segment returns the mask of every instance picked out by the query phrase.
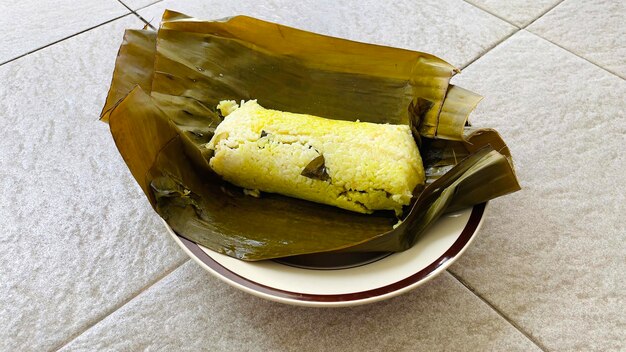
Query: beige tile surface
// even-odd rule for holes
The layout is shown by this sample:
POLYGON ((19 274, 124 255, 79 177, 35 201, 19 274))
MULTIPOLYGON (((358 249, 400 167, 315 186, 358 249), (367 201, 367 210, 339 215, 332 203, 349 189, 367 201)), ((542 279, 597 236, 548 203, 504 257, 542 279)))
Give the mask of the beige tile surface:
POLYGON ((69 36, 130 12, 116 0, 84 0, 80 1, 62 0, 43 1, 31 0, 23 0, 21 1, 0 1, 0 28, 4 28, 0 37, 0 63, 1 63, 69 36))
POLYGON ((153 24, 158 24, 164 9, 170 9, 205 19, 215 19, 242 14, 321 33, 354 40, 424 51, 437 55, 455 65, 462 67, 514 31, 513 26, 490 15, 461 0, 437 1, 433 0, 423 1, 418 4, 410 0, 402 0, 391 3, 369 0, 356 3, 348 1, 301 1, 295 2, 287 0, 241 1, 199 1, 167 0, 139 11, 140 15, 147 19, 155 18, 153 24))
POLYGON ((532 32, 557 44, 626 79, 626 1, 618 0, 566 0, 561 4, 527 28, 532 32))
POLYGON ((128 351, 140 350, 153 351, 340 351, 344 352, 381 350, 406 351, 538 351, 540 350, 447 273, 416 290, 386 302, 351 308, 329 309, 294 307, 263 300, 238 291, 214 278, 196 264, 190 261, 127 305, 73 341, 62 351, 84 351, 105 350, 128 351))
POLYGON ((163 227, 132 178, 113 143, 106 125, 97 120, 108 87, 117 49, 121 41, 124 27, 142 27, 142 22, 132 15, 121 19, 14 61, 0 67, 0 195, 0 335, 0 351, 46 351, 62 344, 78 334, 136 295, 144 287, 157 280, 184 260, 184 255, 169 238, 163 227))
POLYGON ((527 25, 539 17, 562 0, 466 0, 466 1, 499 17, 504 19, 520 28, 527 25))
POLYGON ((486 97, 472 117, 477 126, 493 126, 502 133, 512 151, 523 190, 493 202, 481 234, 464 256, 452 266, 452 271, 550 350, 569 351, 616 351, 626 349, 626 280, 626 247, 623 242, 626 231, 626 158, 623 151, 626 141, 626 85, 625 81, 530 33, 523 30, 469 66, 455 81, 462 86, 481 93, 486 97))

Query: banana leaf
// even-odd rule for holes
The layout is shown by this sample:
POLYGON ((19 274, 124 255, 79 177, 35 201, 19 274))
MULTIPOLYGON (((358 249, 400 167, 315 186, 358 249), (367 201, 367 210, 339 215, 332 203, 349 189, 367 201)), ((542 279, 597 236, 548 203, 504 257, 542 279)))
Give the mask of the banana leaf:
POLYGON ((115 71, 103 109, 101 113, 101 120, 106 122, 112 108, 118 103, 137 85, 148 91, 150 90, 152 83, 152 77, 154 62, 154 58, 156 47, 156 32, 147 30, 126 30, 123 42, 117 56, 115 71))
POLYGON ((244 16, 217 21, 203 21, 167 10, 158 31, 127 30, 118 57, 102 118, 109 123, 114 140, 129 168, 154 208, 178 234, 215 251, 245 260, 258 260, 313 253, 344 251, 361 252, 400 251, 411 247, 424 231, 445 212, 477 204, 519 189, 509 151, 496 131, 485 129, 471 129, 466 121, 481 97, 448 82, 457 70, 446 62, 429 54, 361 43, 324 36, 244 16), (420 146, 427 177, 427 186, 415 190, 414 201, 405 210, 400 224, 393 213, 383 211, 366 215, 275 194, 265 194, 260 198, 247 197, 240 189, 222 180, 207 165, 212 152, 204 147, 221 119, 214 106, 223 99, 257 99, 264 107, 340 119, 410 125, 420 146))

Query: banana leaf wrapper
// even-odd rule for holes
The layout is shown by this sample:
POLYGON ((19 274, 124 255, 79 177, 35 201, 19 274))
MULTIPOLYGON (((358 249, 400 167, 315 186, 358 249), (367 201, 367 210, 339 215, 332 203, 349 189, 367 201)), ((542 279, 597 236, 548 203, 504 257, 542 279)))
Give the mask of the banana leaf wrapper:
POLYGON ((322 252, 377 252, 402 251, 412 246, 424 231, 444 213, 478 204, 519 189, 508 147, 495 130, 472 129, 467 122, 469 114, 480 100, 480 96, 448 83, 457 70, 446 62, 429 54, 332 38, 244 16, 217 21, 203 21, 167 10, 158 31, 127 30, 119 52, 110 90, 101 117, 108 122, 117 147, 153 207, 179 235, 215 251, 244 260, 259 260, 322 252), (426 186, 415 190, 414 201, 406 207, 401 222, 390 212, 377 212, 371 215, 358 214, 333 207, 274 194, 265 194, 260 198, 247 197, 240 189, 222 180, 207 164, 212 152, 205 148, 221 118, 215 107, 222 99, 255 99, 268 108, 340 119, 410 125, 423 157, 427 180, 426 186))

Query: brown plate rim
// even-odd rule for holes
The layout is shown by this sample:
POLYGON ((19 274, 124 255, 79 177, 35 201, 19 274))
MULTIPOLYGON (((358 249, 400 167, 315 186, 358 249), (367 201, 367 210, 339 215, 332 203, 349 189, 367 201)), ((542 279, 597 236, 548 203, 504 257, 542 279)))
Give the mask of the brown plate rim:
POLYGON ((315 294, 287 291, 264 285, 244 277, 228 269, 209 256, 199 245, 178 235, 178 239, 183 246, 201 262, 228 281, 252 291, 279 301, 287 300, 296 303, 347 303, 364 300, 389 294, 409 287, 427 279, 439 268, 460 254, 476 234, 485 210, 486 202, 474 206, 467 223, 456 241, 441 256, 424 268, 408 277, 387 285, 364 291, 342 294, 315 294))

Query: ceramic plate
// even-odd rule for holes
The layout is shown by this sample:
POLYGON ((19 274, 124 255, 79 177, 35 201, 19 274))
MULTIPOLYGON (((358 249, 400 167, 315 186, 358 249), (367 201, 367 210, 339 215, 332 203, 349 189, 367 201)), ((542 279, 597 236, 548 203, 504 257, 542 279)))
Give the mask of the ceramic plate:
POLYGON ((486 202, 472 208, 445 215, 426 232, 413 247, 403 252, 344 255, 313 255, 294 257, 283 260, 270 260, 255 262, 246 262, 214 252, 179 236, 166 224, 169 231, 179 245, 197 262, 204 268, 222 280, 241 290, 263 298, 283 303, 307 306, 322 306, 331 307, 357 305, 383 300, 408 291, 422 284, 443 271, 455 261, 467 248, 482 225, 486 202))

